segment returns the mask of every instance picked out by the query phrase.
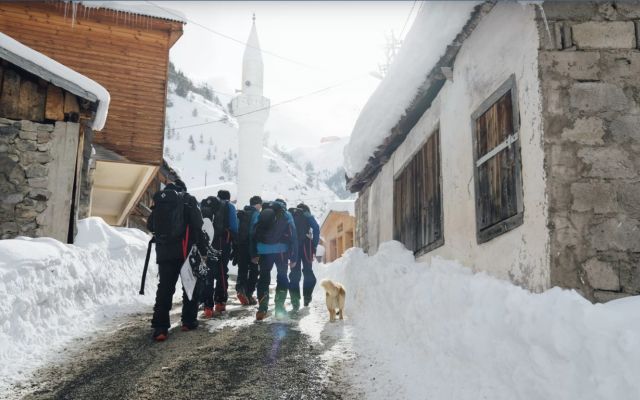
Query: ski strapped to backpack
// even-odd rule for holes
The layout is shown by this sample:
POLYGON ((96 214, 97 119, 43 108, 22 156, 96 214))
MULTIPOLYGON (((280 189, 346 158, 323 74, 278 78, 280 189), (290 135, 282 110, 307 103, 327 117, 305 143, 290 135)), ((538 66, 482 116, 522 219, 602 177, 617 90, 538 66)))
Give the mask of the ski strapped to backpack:
POLYGON ((140 295, 145 295, 144 291, 146 279, 150 257, 150 255, 153 243, 155 243, 155 237, 152 237, 149 242, 148 244, 148 248, 146 254, 144 266, 142 274, 140 291, 139 292, 140 295))

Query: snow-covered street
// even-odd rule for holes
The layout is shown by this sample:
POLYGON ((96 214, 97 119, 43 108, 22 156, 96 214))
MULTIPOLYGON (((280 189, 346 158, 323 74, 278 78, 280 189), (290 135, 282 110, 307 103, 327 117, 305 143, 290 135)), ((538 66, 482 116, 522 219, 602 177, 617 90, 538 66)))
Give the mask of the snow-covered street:
MULTIPOLYGON (((179 307, 174 308, 169 342, 155 344, 149 336, 150 298, 155 292, 155 271, 151 268, 145 297, 137 295, 139 273, 142 266, 146 236, 133 229, 112 229, 97 219, 82 221, 80 238, 91 238, 93 247, 63 245, 51 240, 13 240, 11 249, 33 257, 12 273, 2 264, 3 291, 10 295, 21 284, 21 296, 8 297, 2 316, 3 398, 102 398, 153 398, 159 390, 180 397, 186 391, 197 396, 222 388, 230 399, 260 391, 256 398, 299 398, 302 393, 308 398, 489 399, 635 399, 640 391, 637 378, 640 349, 640 319, 636 311, 640 299, 633 297, 595 306, 572 291, 555 289, 537 295, 482 273, 475 274, 453 262, 437 259, 430 265, 415 262, 413 255, 396 242, 385 243, 371 258, 356 248, 331 265, 316 264, 314 268, 319 279, 329 277, 343 283, 347 289, 345 320, 329 324, 322 289, 317 286, 311 306, 293 320, 255 322, 255 308, 240 306, 232 289, 226 316, 201 321, 201 328, 193 332, 179 332, 179 307), (64 278, 48 278, 50 291, 24 283, 53 263, 64 264, 68 270, 64 278), (88 263, 86 254, 102 256, 100 265, 88 263), (82 292, 64 289, 92 281, 82 292), (25 312, 15 313, 21 303, 25 312)), ((3 254, 10 255, 9 247, 3 247, 3 254)))

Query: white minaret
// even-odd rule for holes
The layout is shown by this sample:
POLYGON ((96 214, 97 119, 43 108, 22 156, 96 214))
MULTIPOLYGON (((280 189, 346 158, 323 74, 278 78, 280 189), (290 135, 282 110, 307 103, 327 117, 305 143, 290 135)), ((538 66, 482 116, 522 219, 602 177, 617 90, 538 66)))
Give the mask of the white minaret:
POLYGON ((262 185, 264 172, 263 153, 263 143, 264 125, 268 117, 269 99, 263 97, 263 65, 261 52, 256 29, 254 13, 252 27, 243 57, 242 84, 241 94, 232 100, 232 110, 239 123, 238 179, 237 184, 238 189, 237 200, 237 206, 242 207, 248 203, 251 196, 262 193, 262 185))

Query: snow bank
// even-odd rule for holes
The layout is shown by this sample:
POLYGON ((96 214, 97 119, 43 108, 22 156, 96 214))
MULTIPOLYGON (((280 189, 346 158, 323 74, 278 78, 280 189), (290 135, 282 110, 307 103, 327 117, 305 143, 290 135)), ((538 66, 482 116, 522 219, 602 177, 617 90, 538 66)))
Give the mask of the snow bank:
POLYGON ((344 151, 344 165, 348 176, 353 177, 365 167, 369 159, 390 134, 393 127, 398 122, 417 94, 426 77, 467 22, 475 6, 481 2, 456 1, 452 2, 436 2, 422 3, 420 12, 417 17, 388 73, 365 105, 356 122, 349 142, 344 151))
POLYGON ((153 303, 157 282, 155 260, 152 256, 146 286, 146 296, 138 295, 140 279, 149 237, 139 230, 110 227, 99 218, 89 218, 78 222, 77 245, 67 245, 50 238, 20 238, 0 241, 0 348, 0 395, 12 383, 27 377, 32 370, 54 356, 69 339, 83 336, 95 330, 100 323, 119 314, 140 311, 153 303))
MULTIPOLYGON (((3 53, 8 52, 26 61, 28 65, 21 63, 21 67, 34 74, 40 76, 41 69, 47 70, 52 74, 57 76, 59 80, 52 79, 51 83, 57 86, 61 85, 60 80, 69 82, 77 86, 82 90, 95 96, 98 100, 98 106, 92 128, 98 131, 102 130, 106 121, 110 100, 110 96, 107 90, 101 85, 85 76, 46 56, 0 32, 0 48, 4 50, 3 53)), ((82 96, 79 92, 74 94, 82 96)))
POLYGON ((429 265, 416 263, 412 254, 395 241, 382 244, 376 255, 369 257, 359 249, 349 249, 343 257, 323 270, 317 267, 318 275, 326 275, 344 283, 347 289, 346 324, 354 325, 357 336, 352 340, 360 357, 361 380, 369 398, 444 399, 637 399, 640 392, 640 315, 640 297, 633 297, 595 306, 573 291, 554 288, 542 294, 534 294, 511 284, 480 273, 475 274, 453 262, 436 259, 429 265))

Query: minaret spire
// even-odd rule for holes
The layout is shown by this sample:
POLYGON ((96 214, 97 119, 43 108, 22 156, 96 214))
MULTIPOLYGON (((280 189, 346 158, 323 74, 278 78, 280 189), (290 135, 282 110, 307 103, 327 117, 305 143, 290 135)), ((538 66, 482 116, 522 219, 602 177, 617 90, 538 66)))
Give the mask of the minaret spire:
POLYGON ((239 208, 248 203, 249 198, 254 195, 262 195, 262 187, 263 181, 262 176, 264 168, 262 151, 263 147, 264 125, 268 117, 270 104, 269 99, 263 96, 263 75, 264 69, 255 20, 255 12, 252 16, 252 24, 242 60, 242 89, 240 94, 232 100, 232 107, 233 113, 238 119, 239 126, 238 139, 238 159, 237 200, 239 208))

